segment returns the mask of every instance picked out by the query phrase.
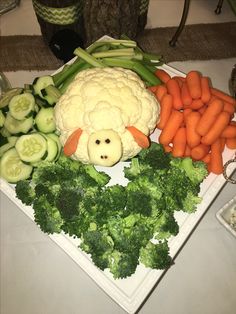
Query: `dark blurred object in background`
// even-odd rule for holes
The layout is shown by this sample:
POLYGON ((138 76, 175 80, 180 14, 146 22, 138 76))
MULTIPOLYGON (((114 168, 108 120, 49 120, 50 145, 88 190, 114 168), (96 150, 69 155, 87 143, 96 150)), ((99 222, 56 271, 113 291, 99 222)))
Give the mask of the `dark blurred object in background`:
POLYGON ((75 48, 79 47, 83 48, 83 42, 80 36, 75 31, 68 29, 62 29, 54 34, 51 39, 49 45, 49 46, 52 51, 57 58, 64 61, 64 63, 68 62, 70 60, 75 56, 73 53, 75 49, 75 48))
POLYGON ((1 15, 15 8, 20 5, 20 0, 0 0, 0 15, 1 15))

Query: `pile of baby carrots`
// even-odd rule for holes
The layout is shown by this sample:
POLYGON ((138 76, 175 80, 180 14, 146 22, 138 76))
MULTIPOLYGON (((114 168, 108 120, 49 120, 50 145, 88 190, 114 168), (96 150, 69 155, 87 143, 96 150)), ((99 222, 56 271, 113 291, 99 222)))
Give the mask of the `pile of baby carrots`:
POLYGON ((160 118, 156 128, 161 130, 158 141, 162 144, 167 152, 171 152, 176 157, 184 157, 189 156, 194 160, 199 160, 207 163, 208 171, 217 174, 223 173, 223 159, 222 154, 225 146, 230 149, 236 149, 236 122, 233 120, 236 109, 236 104, 234 99, 225 93, 212 87, 209 78, 201 75, 198 71, 192 70, 184 77, 177 76, 171 77, 167 72, 162 69, 157 69, 155 73, 158 78, 164 83, 160 85, 148 87, 156 96, 161 105, 160 118))

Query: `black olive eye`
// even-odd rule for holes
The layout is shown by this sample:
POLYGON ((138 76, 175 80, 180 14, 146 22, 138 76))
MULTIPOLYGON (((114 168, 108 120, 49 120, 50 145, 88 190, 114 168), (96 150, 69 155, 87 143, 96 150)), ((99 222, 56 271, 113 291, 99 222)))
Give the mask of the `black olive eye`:
POLYGON ((99 141, 98 139, 94 142, 99 145, 100 143, 100 139, 99 141))
POLYGON ((108 144, 111 142, 110 139, 106 139, 105 142, 108 144))

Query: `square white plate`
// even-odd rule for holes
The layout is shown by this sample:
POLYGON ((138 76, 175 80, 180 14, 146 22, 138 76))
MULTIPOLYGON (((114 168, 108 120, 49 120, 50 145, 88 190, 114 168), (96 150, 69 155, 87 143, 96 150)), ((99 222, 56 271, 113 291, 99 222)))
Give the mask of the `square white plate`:
MULTIPOLYGON (((62 233, 48 236, 67 253, 95 282, 102 289, 116 302, 126 311, 131 314, 137 311, 148 296, 153 288, 162 278, 166 270, 154 270, 146 268, 139 264, 135 273, 131 277, 124 279, 114 280, 109 271, 101 271, 93 264, 89 256, 83 252, 78 247, 79 241, 62 233)), ((211 173, 204 181, 201 186, 201 190, 200 195, 204 198, 194 214, 189 214, 180 212, 176 213, 176 218, 179 224, 179 234, 169 240, 170 255, 174 258, 180 249, 184 244, 197 224, 225 183, 223 175, 217 176, 211 173)), ((14 188, 15 187, 0 179, 0 183, 1 189, 30 219, 34 221, 34 213, 31 207, 23 205, 20 200, 16 198, 14 188)), ((125 184, 125 179, 122 171, 125 163, 120 163, 110 168, 98 168, 108 173, 112 177, 111 184, 125 184)), ((184 74, 164 64, 162 68, 168 72, 172 76, 176 75, 181 76, 185 76, 184 74)), ((223 155, 224 163, 233 157, 233 151, 226 148, 223 155)), ((157 129, 151 136, 152 141, 157 141, 159 131, 157 129)), ((234 171, 235 167, 231 164, 227 171, 229 176, 234 171)))

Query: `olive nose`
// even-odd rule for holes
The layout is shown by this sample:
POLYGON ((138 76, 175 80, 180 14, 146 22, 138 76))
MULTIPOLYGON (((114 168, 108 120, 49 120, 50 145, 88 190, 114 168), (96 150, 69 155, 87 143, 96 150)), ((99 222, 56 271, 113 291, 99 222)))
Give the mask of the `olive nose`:
POLYGON ((109 157, 106 155, 101 155, 100 158, 103 159, 107 159, 109 157))

